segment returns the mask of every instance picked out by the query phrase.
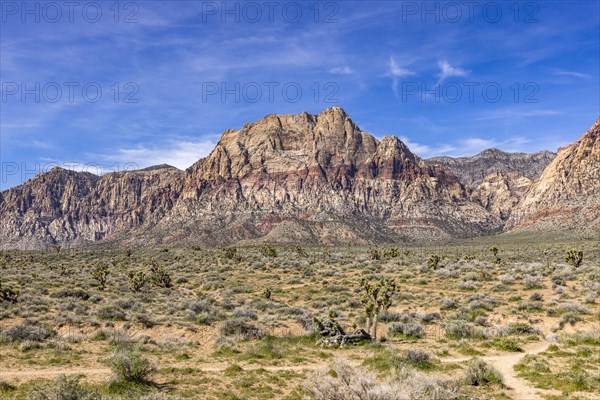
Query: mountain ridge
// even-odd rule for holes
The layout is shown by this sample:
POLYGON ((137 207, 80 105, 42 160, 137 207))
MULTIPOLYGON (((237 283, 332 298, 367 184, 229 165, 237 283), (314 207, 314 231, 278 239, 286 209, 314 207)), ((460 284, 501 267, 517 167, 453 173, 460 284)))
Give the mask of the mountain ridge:
POLYGON ((97 176, 90 173, 56 169, 37 176, 23 184, 0 193, 0 248, 39 248, 55 246, 78 246, 105 243, 132 245, 143 244, 219 245, 267 241, 282 243, 301 241, 326 244, 345 243, 361 244, 405 240, 435 240, 500 233, 529 181, 510 172, 495 171, 481 189, 469 187, 449 168, 418 158, 398 137, 388 136, 380 140, 361 130, 340 107, 332 107, 318 114, 270 114, 237 130, 226 129, 212 152, 183 171, 165 164, 134 171, 124 171, 97 176))

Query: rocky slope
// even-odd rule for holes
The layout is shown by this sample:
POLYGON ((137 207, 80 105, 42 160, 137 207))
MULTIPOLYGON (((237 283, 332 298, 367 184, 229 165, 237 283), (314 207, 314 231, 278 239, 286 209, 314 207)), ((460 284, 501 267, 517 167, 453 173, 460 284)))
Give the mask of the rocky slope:
POLYGON ((510 153, 495 149, 487 149, 477 155, 470 157, 435 157, 424 160, 431 165, 439 165, 448 169, 458 176, 467 187, 474 189, 479 185, 491 174, 500 173, 506 176, 516 173, 521 176, 533 180, 537 179, 557 155, 549 151, 543 151, 531 154, 521 153, 510 153))
POLYGON ((506 227, 510 230, 576 230, 580 232, 600 232, 600 117, 588 132, 587 132, 576 142, 559 150, 556 158, 544 171, 540 178, 531 185, 511 214, 506 227))
POLYGON ((494 172, 486 177, 470 194, 470 199, 475 202, 481 205, 492 214, 504 221, 509 218, 514 208, 519 202, 533 181, 517 172, 494 172))
POLYGON ((0 193, 0 248, 43 248, 55 245, 75 246, 99 242, 117 232, 125 232, 139 225, 153 225, 169 211, 181 193, 183 172, 173 167, 160 166, 142 170, 107 174, 100 177, 88 173, 70 171, 56 167, 46 173, 41 174, 22 185, 0 193))

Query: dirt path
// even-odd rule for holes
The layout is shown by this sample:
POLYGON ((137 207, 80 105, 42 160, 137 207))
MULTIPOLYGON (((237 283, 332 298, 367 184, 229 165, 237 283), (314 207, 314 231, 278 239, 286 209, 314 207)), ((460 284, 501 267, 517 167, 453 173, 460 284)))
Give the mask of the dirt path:
MULTIPOLYGON (((94 382, 107 381, 111 375, 111 368, 103 367, 90 368, 74 367, 67 368, 63 367, 56 368, 17 370, 0 370, 0 381, 27 381, 35 379, 51 379, 63 375, 83 375, 87 381, 94 382)), ((327 367, 328 364, 324 362, 318 362, 313 364, 274 366, 263 366, 251 364, 241 364, 240 367, 245 370, 257 370, 262 369, 273 372, 280 371, 297 371, 321 369, 327 367)), ((213 365, 199 366, 194 368, 201 372, 220 372, 225 370, 231 364, 211 364, 213 365)))
MULTIPOLYGON (((532 387, 530 383, 516 376, 516 373, 513 367, 526 355, 531 355, 540 353, 544 351, 549 347, 550 343, 546 341, 535 342, 524 347, 524 352, 520 353, 515 353, 478 357, 487 362, 500 372, 504 379, 504 382, 508 388, 512 389, 513 398, 516 400, 544 400, 537 393, 543 390, 532 387)), ((470 360, 472 357, 443 358, 442 362, 462 362, 470 360)))

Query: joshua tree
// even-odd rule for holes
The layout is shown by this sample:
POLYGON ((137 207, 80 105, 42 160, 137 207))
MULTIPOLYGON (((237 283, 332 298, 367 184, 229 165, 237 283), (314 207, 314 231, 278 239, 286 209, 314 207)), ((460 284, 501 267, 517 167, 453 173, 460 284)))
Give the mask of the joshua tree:
POLYGON ((173 286, 171 277, 169 273, 161 266, 160 266, 154 261, 151 267, 150 266, 151 274, 150 280, 153 284, 160 287, 169 288, 173 286))
POLYGON ((223 253, 224 257, 231 260, 236 258, 240 256, 237 255, 237 248, 232 246, 233 247, 227 247, 222 249, 223 253))
POLYGON ((383 252, 383 256, 386 257, 391 258, 395 258, 399 256, 400 254, 398 247, 390 247, 392 248, 386 249, 383 252))
POLYGON ((369 254, 371 259, 374 260, 378 260, 381 258, 381 254, 377 246, 371 246, 369 249, 369 254))
POLYGON ((364 277, 361 282, 361 286, 363 293, 361 297, 361 301, 364 306, 368 324, 367 328, 373 339, 376 340, 377 336, 377 326, 379 313, 388 310, 392 303, 392 298, 396 291, 396 284, 392 278, 383 278, 379 281, 375 283, 371 283, 364 277))
POLYGON ((430 256, 427 263, 429 268, 436 270, 438 268, 439 262, 440 262, 442 258, 438 255, 434 254, 430 256))
POLYGON ((107 264, 103 262, 99 262, 93 270, 92 273, 92 278, 98 281, 100 288, 100 290, 104 290, 106 287, 107 280, 110 273, 110 272, 109 268, 107 264))
POLYGON ((499 251, 498 248, 495 246, 494 246, 489 249, 489 250, 493 255, 495 259, 494 262, 494 263, 499 264, 501 263, 501 258, 497 256, 499 251))
POLYGON ((307 257, 308 255, 304 248, 299 245, 296 245, 295 248, 295 250, 299 257, 307 257))
POLYGON ((269 287, 268 287, 264 289, 261 295, 262 295, 262 297, 268 300, 270 300, 272 295, 272 289, 269 287))
POLYGON ((7 287, 3 287, 2 285, 2 281, 0 279, 0 302, 4 302, 5 301, 15 303, 17 303, 19 292, 18 290, 7 287))
POLYGON ((268 257, 274 258, 277 257, 277 251, 272 247, 268 245, 262 245, 259 249, 259 250, 263 256, 268 257))
POLYGON ((577 268, 582 264, 583 258, 583 253, 582 251, 570 250, 567 254, 566 258, 566 262, 571 265, 575 268, 577 268))
POLYGON ((145 284, 147 280, 145 273, 142 271, 129 271, 128 274, 129 285, 129 289, 133 292, 139 292, 141 289, 145 284))

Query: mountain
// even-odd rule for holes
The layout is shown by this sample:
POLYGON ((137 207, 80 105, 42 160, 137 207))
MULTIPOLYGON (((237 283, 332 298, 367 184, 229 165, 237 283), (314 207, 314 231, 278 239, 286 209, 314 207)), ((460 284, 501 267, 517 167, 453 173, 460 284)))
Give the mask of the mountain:
POLYGON ((591 128, 576 142, 560 149, 552 163, 546 168, 540 178, 531 185, 513 211, 506 225, 506 229, 515 231, 524 230, 538 231, 543 230, 576 230, 580 232, 600 232, 600 117, 591 128))
POLYGON ((431 165, 440 165, 450 170, 459 177, 461 181, 470 188, 474 189, 484 181, 490 174, 500 173, 505 176, 509 176, 509 174, 516 173, 520 176, 533 180, 537 179, 557 155, 549 151, 543 151, 531 154, 523 153, 510 153, 495 149, 488 149, 472 157, 435 157, 424 160, 431 165))
POLYGON ((185 171, 166 165, 99 176, 57 168, 41 174, 23 184, 0 193, 0 248, 40 249, 58 245, 66 247, 100 244, 136 246, 169 245, 179 246, 272 243, 345 244, 387 243, 408 240, 437 240, 499 233, 506 229, 597 229, 600 219, 600 153, 598 141, 599 122, 575 144, 562 149, 539 177, 539 171, 554 154, 545 152, 528 155, 489 150, 471 158, 422 160, 408 149, 398 138, 389 136, 379 140, 360 129, 340 107, 334 107, 317 114, 272 114, 236 130, 226 129, 212 152, 185 171), (474 171, 483 171, 482 179, 474 171))
POLYGON ((442 167, 429 165, 415 155, 396 137, 387 137, 380 141, 360 129, 340 107, 333 107, 318 114, 269 115, 238 130, 226 130, 213 151, 184 172, 168 166, 161 166, 138 171, 107 174, 102 177, 58 169, 40 175, 20 186, 2 192, 0 199, 0 242, 2 247, 38 248, 59 244, 64 246, 106 242, 133 244, 209 244, 250 243, 263 240, 272 242, 363 243, 410 239, 434 239, 488 234, 501 230, 501 221, 470 200, 467 191, 456 176, 442 167))

